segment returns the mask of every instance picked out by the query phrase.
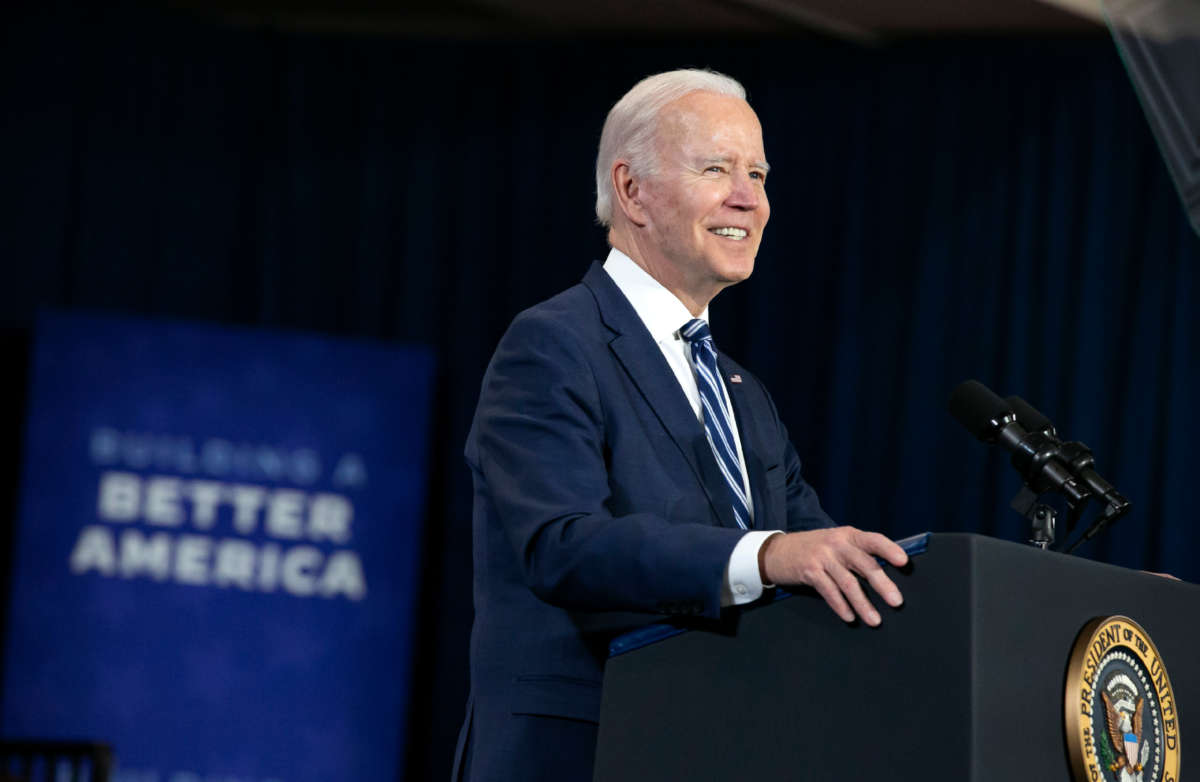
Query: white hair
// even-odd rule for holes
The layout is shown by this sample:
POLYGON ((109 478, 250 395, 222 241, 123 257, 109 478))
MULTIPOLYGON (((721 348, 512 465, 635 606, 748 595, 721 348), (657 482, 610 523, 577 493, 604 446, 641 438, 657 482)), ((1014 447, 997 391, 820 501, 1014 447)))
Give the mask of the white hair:
POLYGON ((601 226, 611 227, 614 195, 611 177, 612 164, 619 158, 629 160, 631 172, 644 176, 656 174, 657 155, 654 146, 660 111, 668 104, 692 92, 705 91, 745 99, 746 94, 743 86, 731 77, 711 70, 684 69, 655 74, 640 81, 612 107, 603 126, 596 163, 596 217, 601 226))

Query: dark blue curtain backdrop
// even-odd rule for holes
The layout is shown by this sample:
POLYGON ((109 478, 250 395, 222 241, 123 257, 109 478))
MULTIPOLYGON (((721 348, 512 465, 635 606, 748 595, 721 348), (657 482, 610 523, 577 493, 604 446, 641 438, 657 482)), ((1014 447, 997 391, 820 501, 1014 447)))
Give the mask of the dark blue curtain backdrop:
POLYGON ((1015 540, 1024 526, 1006 504, 1019 485, 1003 458, 971 439, 944 411, 949 390, 969 376, 1026 398, 1096 452, 1100 469, 1136 504, 1131 515, 1084 553, 1092 558, 1200 579, 1193 507, 1200 367, 1198 247, 1110 40, 912 42, 874 48, 811 42, 714 43, 578 42, 527 44, 453 43, 297 34, 219 27, 176 15, 77 12, 20 16, 0 34, 0 92, 2 320, 8 378, 4 427, 10 517, 24 390, 20 372, 35 308, 45 305, 284 327, 433 345, 439 357, 429 511, 424 553, 422 638, 412 710, 408 779, 444 778, 466 692, 466 644, 470 621, 469 478, 460 455, 482 372, 501 331, 519 310, 575 282, 606 247, 592 220, 593 151, 607 107, 641 75, 680 65, 711 66, 742 78, 765 126, 773 215, 753 280, 718 297, 713 312, 717 343, 766 379, 824 503, 837 519, 898 535, 924 530, 969 530, 1015 540))

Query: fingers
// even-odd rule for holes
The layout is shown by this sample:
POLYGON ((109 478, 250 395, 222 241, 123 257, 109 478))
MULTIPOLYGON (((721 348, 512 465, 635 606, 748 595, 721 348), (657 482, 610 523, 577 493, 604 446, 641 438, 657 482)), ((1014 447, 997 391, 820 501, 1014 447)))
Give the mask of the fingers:
POLYGON ((851 527, 843 527, 775 536, 776 546, 764 546, 765 573, 771 574, 773 583, 801 583, 813 587, 837 615, 845 621, 852 622, 857 617, 870 626, 878 626, 882 619, 863 589, 859 576, 891 607, 899 607, 904 602, 900 590, 883 569, 877 557, 898 567, 907 564, 908 558, 902 548, 883 535, 861 531, 851 527))
POLYGON ((866 575, 866 579, 874 591, 882 597, 889 606, 897 608, 903 604, 903 597, 899 589, 881 568, 877 568, 866 575))
MULTIPOLYGON (((872 555, 861 549, 848 553, 850 560, 848 564, 851 570, 865 578, 873 590, 883 598, 887 604, 893 607, 898 607, 904 602, 899 589, 888 576, 872 555)), ((886 543, 892 543, 885 538, 886 543)), ((901 548, 899 553, 904 554, 901 548)))
POLYGON ((811 585, 825 601, 834 612, 844 621, 848 623, 853 622, 856 618, 855 613, 846 601, 840 588, 826 573, 816 575, 811 585))
POLYGON ((855 530, 858 536, 858 543, 859 547, 871 554, 882 558, 890 564, 896 567, 902 567, 908 563, 908 556, 904 549, 893 541, 882 534, 855 530))
MULTIPOLYGON (((840 592, 853 608, 855 614, 871 627, 878 626, 882 619, 864 592, 858 579, 853 572, 843 569, 834 579, 840 592)), ((846 615, 839 614, 844 620, 846 615)), ((854 621, 852 616, 847 621, 854 621)))

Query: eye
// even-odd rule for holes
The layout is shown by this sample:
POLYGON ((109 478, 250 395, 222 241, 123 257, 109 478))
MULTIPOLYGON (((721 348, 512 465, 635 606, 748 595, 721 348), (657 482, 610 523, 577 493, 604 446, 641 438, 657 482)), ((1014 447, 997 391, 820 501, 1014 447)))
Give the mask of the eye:
POLYGON ((714 164, 709 166, 705 170, 705 172, 724 173, 725 171, 724 167, 720 165, 714 164))
POLYGON ((766 173, 762 171, 758 170, 753 170, 749 172, 749 176, 754 179, 761 181, 765 181, 766 177, 766 173))

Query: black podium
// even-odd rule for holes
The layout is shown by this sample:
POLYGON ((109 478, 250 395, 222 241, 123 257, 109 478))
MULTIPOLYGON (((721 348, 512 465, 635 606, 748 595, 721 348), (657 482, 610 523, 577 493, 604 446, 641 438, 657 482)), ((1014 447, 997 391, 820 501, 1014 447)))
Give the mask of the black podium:
MULTIPOLYGON (((1082 627, 1094 617, 1124 614, 1140 624, 1155 642, 1174 684, 1182 745, 1200 732, 1200 634, 1200 586, 974 535, 938 534, 897 580, 907 602, 899 611, 882 610, 883 626, 846 625, 813 593, 802 593, 745 611, 723 632, 691 631, 612 658, 607 663, 594 781, 683 780, 968 780, 975 782, 1070 779, 1064 728, 1064 688, 1071 649, 1082 627)), ((1189 748, 1182 749, 1182 764, 1189 767, 1189 748)))

